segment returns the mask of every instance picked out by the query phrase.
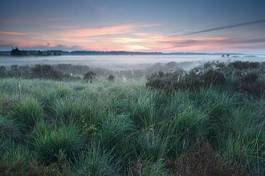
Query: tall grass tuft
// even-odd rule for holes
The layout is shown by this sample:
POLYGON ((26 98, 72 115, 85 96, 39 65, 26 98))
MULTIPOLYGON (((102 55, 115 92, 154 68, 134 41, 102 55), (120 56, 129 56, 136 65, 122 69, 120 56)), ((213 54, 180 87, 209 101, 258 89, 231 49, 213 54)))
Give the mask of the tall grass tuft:
POLYGON ((0 156, 0 166, 1 170, 0 171, 0 175, 2 175, 3 173, 4 176, 15 175, 15 176, 24 175, 26 171, 28 166, 33 159, 32 154, 28 149, 28 147, 27 146, 17 145, 16 143, 10 142, 5 144, 6 149, 4 154, 0 156))
POLYGON ((43 115, 43 110, 39 102, 33 98, 26 98, 18 103, 14 108, 11 113, 11 117, 15 119, 23 128, 24 129, 30 129, 34 126, 36 122, 42 119, 43 115))
POLYGON ((69 126, 64 125, 52 127, 45 126, 47 125, 43 123, 40 123, 34 130, 32 136, 34 150, 36 151, 39 160, 47 164, 49 163, 56 162, 58 159, 58 154, 61 152, 65 154, 68 159, 72 159, 79 153, 83 146, 84 142, 82 135, 80 133, 79 129, 73 125, 67 125, 69 126))
POLYGON ((115 175, 116 176, 120 175, 119 173, 120 169, 118 163, 111 154, 103 151, 96 147, 92 148, 88 151, 83 153, 82 157, 81 155, 81 159, 76 165, 76 175, 81 176, 111 176, 115 175))

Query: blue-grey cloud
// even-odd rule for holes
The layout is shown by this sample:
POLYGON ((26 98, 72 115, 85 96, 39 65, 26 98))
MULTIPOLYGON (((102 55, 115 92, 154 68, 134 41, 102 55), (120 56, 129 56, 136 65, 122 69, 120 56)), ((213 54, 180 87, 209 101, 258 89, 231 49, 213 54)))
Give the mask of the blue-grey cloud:
POLYGON ((217 44, 221 46, 229 46, 246 45, 251 46, 257 44, 265 44, 265 38, 260 38, 242 39, 232 39, 226 38, 228 39, 213 39, 209 40, 197 39, 190 39, 178 41, 173 41, 165 42, 163 43, 168 43, 173 45, 176 47, 184 47, 208 45, 215 45, 217 44))
POLYGON ((252 25, 256 24, 265 23, 265 19, 261 19, 261 20, 250 21, 242 23, 235 24, 223 26, 211 28, 206 29, 192 32, 184 34, 185 36, 190 35, 205 33, 217 31, 233 28, 237 28, 238 27, 252 25))

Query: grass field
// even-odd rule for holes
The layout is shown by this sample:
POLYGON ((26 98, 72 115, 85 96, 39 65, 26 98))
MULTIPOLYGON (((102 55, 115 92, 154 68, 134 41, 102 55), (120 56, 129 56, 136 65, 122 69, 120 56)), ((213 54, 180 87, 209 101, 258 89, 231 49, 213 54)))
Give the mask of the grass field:
POLYGON ((152 176, 180 175, 187 176, 230 176, 252 175, 263 176, 265 172, 265 99, 261 97, 257 97, 218 86, 206 87, 193 91, 182 89, 167 91, 152 89, 145 86, 145 80, 130 80, 124 81, 117 79, 113 81, 99 79, 90 83, 81 80, 75 81, 58 81, 35 79, 1 78, 0 86, 0 175, 50 175, 111 176, 115 175, 152 176))

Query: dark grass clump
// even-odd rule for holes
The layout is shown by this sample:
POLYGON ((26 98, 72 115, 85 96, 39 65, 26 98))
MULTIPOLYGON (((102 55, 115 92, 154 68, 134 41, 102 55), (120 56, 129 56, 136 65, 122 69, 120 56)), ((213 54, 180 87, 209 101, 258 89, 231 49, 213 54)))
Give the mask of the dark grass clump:
POLYGON ((68 161, 68 160, 66 156, 63 152, 60 152, 57 157, 58 159, 56 163, 53 163, 48 165, 44 165, 34 160, 27 166, 27 169, 25 173, 26 176, 73 176, 74 174, 71 167, 72 162, 68 161))
POLYGON ((17 140, 21 138, 21 134, 22 135, 20 130, 17 125, 14 121, 15 120, 10 119, 6 117, 4 117, 0 115, 0 140, 9 140, 7 139, 13 140, 17 140))
POLYGON ((206 114, 198 110, 186 109, 185 111, 181 112, 173 119, 168 122, 168 125, 164 126, 163 133, 163 139, 167 138, 168 143, 167 148, 167 157, 169 158, 173 157, 173 158, 178 156, 182 152, 190 150, 196 142, 202 138, 205 138, 205 133, 207 133, 207 128, 206 130, 205 125, 207 118, 206 114))
POLYGON ((207 120, 206 120, 204 125, 205 127, 205 132, 207 128, 207 132, 206 136, 209 142, 215 147, 222 146, 223 141, 224 143, 225 138, 228 134, 232 132, 230 122, 231 115, 230 110, 226 105, 220 104, 216 104, 209 108, 207 120))
POLYGON ((7 142, 5 145, 5 151, 3 155, 1 155, 0 160, 0 175, 7 176, 13 175, 16 176, 24 175, 30 162, 32 161, 32 155, 29 150, 27 146, 18 145, 15 143, 11 142, 7 142))
POLYGON ((18 103, 16 105, 13 109, 10 114, 11 117, 16 120, 16 122, 20 125, 22 129, 27 131, 28 130, 33 128, 36 122, 42 119, 43 115, 43 110, 39 102, 36 100, 32 98, 26 98, 25 100, 21 101, 18 103))
POLYGON ((38 160, 46 164, 52 163, 58 161, 58 156, 61 151, 65 155, 67 159, 74 159, 74 155, 75 156, 79 153, 83 146, 84 142, 83 138, 78 128, 73 125, 64 126, 66 125, 51 128, 46 126, 45 124, 41 124, 35 128, 33 132, 32 137, 33 143, 33 147, 37 154, 38 158, 38 160))
POLYGON ((0 114, 5 115, 6 115, 14 108, 16 104, 16 100, 13 98, 6 96, 2 97, 0 99, 0 114))
POLYGON ((101 143, 108 147, 114 146, 115 144, 121 142, 122 138, 127 136, 134 131, 134 125, 132 121, 127 116, 117 115, 112 115, 110 116, 102 119, 102 120, 99 131, 98 136, 100 140, 101 143))
POLYGON ((163 161, 164 160, 159 160, 152 162, 154 161, 147 160, 141 161, 143 160, 137 160, 132 167, 132 168, 128 175, 133 176, 151 176, 149 175, 156 176, 169 176, 168 172, 163 161))

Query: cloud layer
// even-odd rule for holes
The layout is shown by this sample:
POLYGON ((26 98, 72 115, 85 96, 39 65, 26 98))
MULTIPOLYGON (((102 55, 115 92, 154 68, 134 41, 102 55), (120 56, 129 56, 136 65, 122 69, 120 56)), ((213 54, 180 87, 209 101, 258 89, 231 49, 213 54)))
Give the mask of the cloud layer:
POLYGON ((265 20, 258 20, 260 21, 255 21, 209 29, 203 30, 181 35, 177 35, 154 32, 147 32, 155 26, 157 27, 157 25, 143 24, 124 24, 93 27, 67 27, 55 28, 49 31, 32 32, 10 31, 0 31, 0 45, 5 46, 17 46, 23 48, 29 48, 33 49, 37 48, 50 49, 83 50, 98 50, 111 51, 115 50, 138 51, 152 51, 175 52, 192 52, 225 51, 229 48, 230 50, 234 49, 236 50, 241 47, 245 49, 247 45, 251 49, 256 47, 265 45, 265 39, 261 38, 248 38, 242 39, 231 38, 215 35, 206 36, 194 35, 224 29, 265 22, 265 20))

